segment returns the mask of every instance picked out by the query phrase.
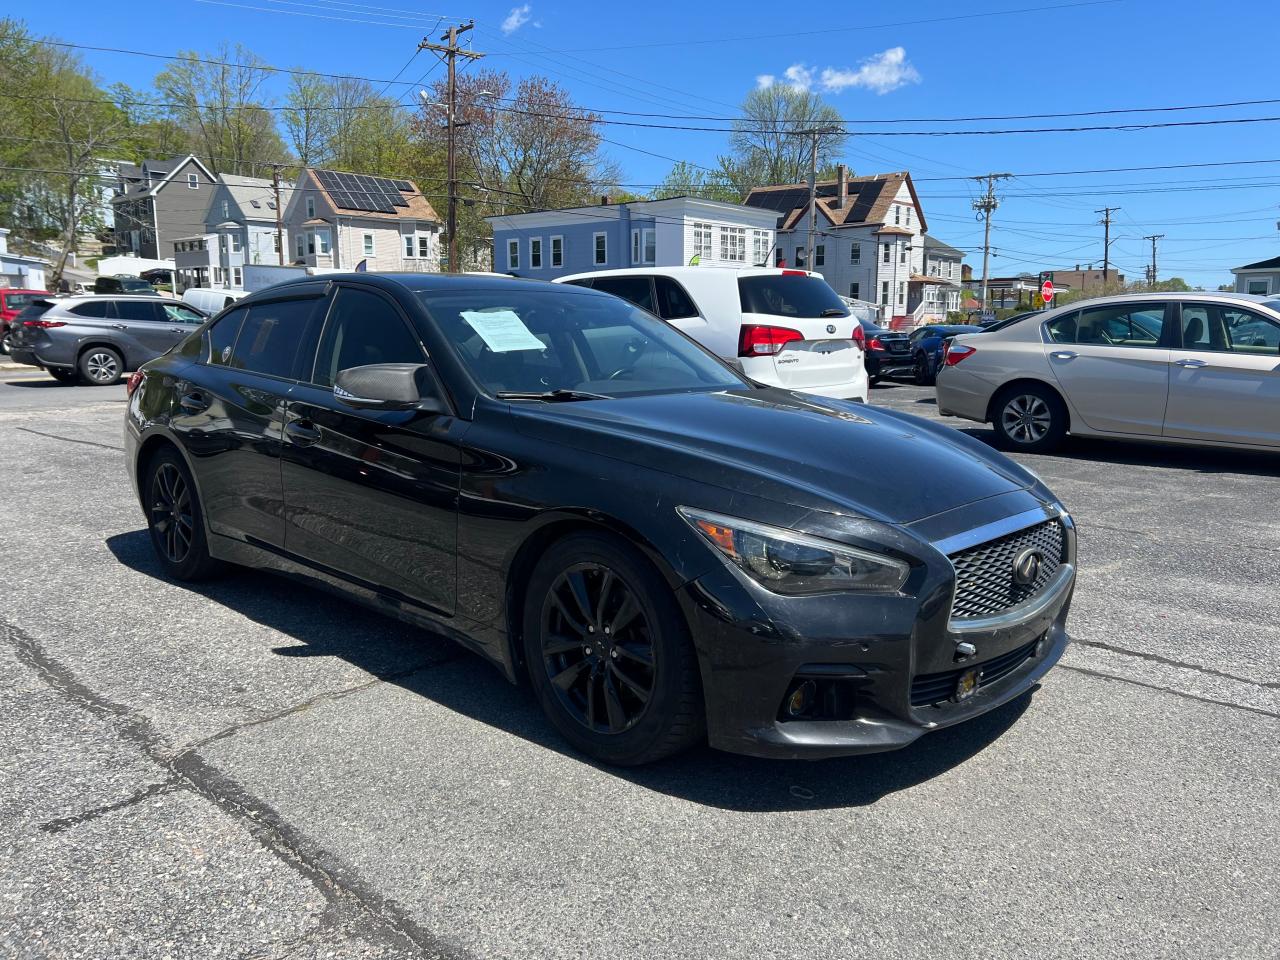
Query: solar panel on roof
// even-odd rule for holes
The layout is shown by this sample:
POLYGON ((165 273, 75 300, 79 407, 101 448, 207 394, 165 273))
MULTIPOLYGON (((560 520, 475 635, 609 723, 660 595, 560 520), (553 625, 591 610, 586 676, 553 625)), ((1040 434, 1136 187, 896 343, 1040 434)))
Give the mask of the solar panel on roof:
POLYGON ((415 192, 414 186, 410 181, 404 180, 395 180, 394 184, 398 191, 409 192, 415 192))

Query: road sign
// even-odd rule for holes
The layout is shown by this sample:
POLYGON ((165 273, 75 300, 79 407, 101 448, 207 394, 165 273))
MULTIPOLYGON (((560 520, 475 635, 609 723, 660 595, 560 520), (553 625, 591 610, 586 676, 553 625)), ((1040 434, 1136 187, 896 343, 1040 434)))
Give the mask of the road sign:
POLYGON ((1053 299, 1055 291, 1051 280, 1045 280, 1040 289, 1040 295, 1046 304, 1051 303, 1053 299))

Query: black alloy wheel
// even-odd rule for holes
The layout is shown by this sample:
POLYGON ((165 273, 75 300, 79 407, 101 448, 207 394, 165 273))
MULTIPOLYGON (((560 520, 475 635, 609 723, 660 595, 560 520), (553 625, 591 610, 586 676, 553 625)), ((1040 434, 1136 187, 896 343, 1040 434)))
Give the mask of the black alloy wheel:
POLYGON ((655 659, 649 624, 631 588, 611 569, 599 563, 581 563, 563 571, 553 583, 545 601, 543 613, 542 656, 544 669, 564 708, 589 731, 615 735, 631 728, 642 718, 652 699, 655 685, 655 659))
POLYGON ((12 347, 12 329, 6 328, 0 336, 0 355, 10 355, 12 347))
POLYGON ((561 735, 580 751, 606 763, 630 766, 650 762, 687 748, 704 736, 705 722, 698 667, 688 629, 669 584, 645 557, 624 541, 604 533, 574 533, 552 545, 540 559, 528 582, 522 636, 526 669, 542 709, 561 735))
POLYGON ((934 381, 934 375, 931 368, 931 364, 926 354, 922 352, 917 354, 914 365, 914 379, 916 384, 924 386, 931 385, 934 381))
POLYGON ((163 567, 175 579, 190 581, 204 579, 217 570, 220 565, 208 552, 201 510, 197 492, 189 471, 175 450, 164 449, 155 454, 147 465, 142 486, 143 503, 153 547, 163 567))

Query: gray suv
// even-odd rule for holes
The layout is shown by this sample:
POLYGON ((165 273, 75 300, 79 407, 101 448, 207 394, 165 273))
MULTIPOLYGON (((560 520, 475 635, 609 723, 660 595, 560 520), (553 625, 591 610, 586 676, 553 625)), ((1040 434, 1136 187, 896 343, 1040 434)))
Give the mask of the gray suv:
POLYGON ((195 330, 206 318, 203 313, 184 303, 144 295, 140 296, 92 296, 37 299, 15 318, 11 343, 11 360, 43 368, 60 381, 72 383, 80 379, 92 385, 108 385, 117 382, 123 374, 164 353, 195 330))

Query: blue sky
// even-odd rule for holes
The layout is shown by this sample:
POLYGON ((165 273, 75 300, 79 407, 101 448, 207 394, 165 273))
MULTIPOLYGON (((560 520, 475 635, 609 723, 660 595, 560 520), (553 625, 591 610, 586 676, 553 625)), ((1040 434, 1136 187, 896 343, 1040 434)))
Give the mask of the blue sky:
MULTIPOLYGON (((581 105, 600 110, 729 117, 748 91, 761 82, 799 83, 820 92, 850 120, 998 116, 1206 104, 1280 97, 1271 42, 1275 32, 1275 4, 1266 0, 1124 0, 1066 5, 1071 0, 976 0, 970 5, 928 0, 898 7, 864 4, 626 4, 531 1, 519 4, 386 0, 177 0, 124 15, 120 4, 10 0, 7 13, 25 19, 34 32, 73 42, 167 53, 188 49, 210 50, 223 40, 244 43, 271 64, 390 80, 408 62, 418 38, 438 23, 475 18, 472 46, 489 54, 483 64, 520 75, 542 72, 566 86, 581 105)), ((1112 261, 1131 279, 1140 279, 1151 250, 1143 235, 1160 234, 1160 273, 1211 287, 1230 280, 1229 267, 1280 254, 1280 163, 1177 170, 1013 179, 1004 183, 993 231, 993 275, 1102 261, 1102 233, 1094 209, 1116 205, 1112 261)), ((977 185, 950 178, 996 171, 1028 173, 1231 160, 1280 160, 1280 122, 1142 130, 941 137, 879 137, 884 130, 999 129, 1280 116, 1279 103, 1224 109, 970 123, 856 124, 844 158, 859 174, 906 169, 915 177, 931 233, 964 250, 981 246, 981 229, 969 207, 977 185)), ((607 149, 638 192, 663 178, 673 157, 709 166, 725 147, 725 134, 609 126, 607 149)), ((164 62, 119 54, 84 53, 104 80, 146 85, 164 62)), ((415 80, 432 65, 425 53, 406 67, 400 79, 415 80)), ((609 114, 610 119, 718 127, 719 121, 648 120, 609 114)))

